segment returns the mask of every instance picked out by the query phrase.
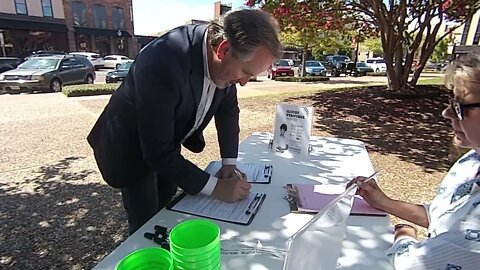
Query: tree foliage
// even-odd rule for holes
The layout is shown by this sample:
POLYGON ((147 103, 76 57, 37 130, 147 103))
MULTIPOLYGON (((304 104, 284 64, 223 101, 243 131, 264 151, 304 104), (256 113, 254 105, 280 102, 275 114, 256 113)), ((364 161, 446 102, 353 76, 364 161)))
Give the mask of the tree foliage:
POLYGON ((324 1, 316 0, 303 1, 293 0, 267 0, 265 1, 246 1, 246 6, 256 6, 272 14, 277 20, 282 30, 282 39, 286 45, 295 46, 301 48, 303 53, 302 62, 302 66, 304 70, 306 57, 309 50, 319 50, 325 40, 329 38, 326 32, 341 28, 342 23, 345 18, 342 18, 342 13, 337 11, 332 10, 328 11, 323 9, 321 3, 324 1))
POLYGON ((382 40, 378 37, 373 36, 375 37, 370 37, 365 39, 362 43, 361 46, 363 50, 373 52, 374 55, 383 55, 383 50, 381 41, 382 40))
POLYGON ((449 39, 445 38, 444 38, 436 45, 434 50, 430 58, 433 62, 437 63, 441 63, 447 60, 448 56, 448 51, 449 39))
POLYGON ((400 92, 409 92, 413 90, 426 63, 433 52, 436 45, 451 32, 473 16, 480 7, 480 1, 476 0, 337 0, 322 1, 317 0, 249 0, 246 4, 252 6, 257 6, 271 13, 279 22, 282 30, 295 29, 295 31, 311 31, 329 29, 360 29, 367 37, 372 33, 379 34, 387 68, 390 90, 400 92), (452 22, 457 24, 440 36, 440 27, 444 27, 444 22, 452 22), (409 75, 411 69, 415 70, 411 80, 409 75), (420 53, 419 58, 415 60, 415 54, 418 50, 420 53))

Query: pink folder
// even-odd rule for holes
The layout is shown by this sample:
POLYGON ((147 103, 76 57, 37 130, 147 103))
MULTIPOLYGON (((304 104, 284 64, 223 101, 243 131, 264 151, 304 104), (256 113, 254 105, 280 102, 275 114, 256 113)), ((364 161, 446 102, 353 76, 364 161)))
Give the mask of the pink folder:
MULTIPOLYGON (((332 186, 326 185, 298 184, 293 184, 294 187, 297 193, 297 197, 296 204, 298 211, 305 212, 317 212, 327 205, 331 201, 339 194, 341 193, 344 188, 337 186, 333 189, 332 186)), ((382 211, 371 206, 359 196, 356 195, 353 204, 351 211, 351 215, 378 215, 383 216, 387 214, 382 211)))

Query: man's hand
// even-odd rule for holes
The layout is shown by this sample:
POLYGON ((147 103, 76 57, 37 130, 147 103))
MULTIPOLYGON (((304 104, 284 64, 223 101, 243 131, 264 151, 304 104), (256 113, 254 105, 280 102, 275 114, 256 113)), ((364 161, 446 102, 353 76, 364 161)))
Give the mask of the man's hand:
POLYGON ((241 172, 237 169, 236 165, 223 165, 219 171, 217 172, 215 176, 219 178, 227 178, 238 177, 238 173, 246 180, 246 175, 242 172, 241 172))
POLYGON ((249 195, 249 191, 251 186, 247 181, 243 179, 239 179, 237 175, 233 171, 234 177, 224 178, 219 178, 215 187, 212 193, 212 197, 221 201, 228 202, 233 202, 241 200, 245 198, 249 195))

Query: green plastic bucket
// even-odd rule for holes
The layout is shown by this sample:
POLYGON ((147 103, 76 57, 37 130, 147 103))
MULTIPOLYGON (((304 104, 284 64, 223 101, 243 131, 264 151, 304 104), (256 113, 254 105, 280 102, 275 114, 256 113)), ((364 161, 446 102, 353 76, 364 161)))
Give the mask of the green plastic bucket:
POLYGON ((170 243, 170 249, 176 251, 174 252, 180 255, 187 256, 204 254, 214 250, 218 246, 220 246, 220 227, 215 223, 205 219, 193 219, 191 220, 185 221, 175 226, 171 231, 169 235, 170 243))
POLYGON ((179 265, 175 265, 175 270, 220 270, 221 265, 221 261, 219 260, 217 264, 214 264, 203 267, 184 267, 179 265))
POLYGON ((174 265, 186 269, 201 269, 214 265, 216 265, 221 262, 221 260, 220 249, 214 254, 213 254, 208 258, 202 260, 190 257, 184 257, 180 258, 175 256, 175 254, 172 254, 173 258, 174 265))
POLYGON ((171 252, 172 258, 175 260, 183 262, 190 262, 207 261, 205 260, 213 261, 217 259, 220 255, 220 245, 209 251, 201 254, 191 255, 183 255, 172 249, 171 252))
POLYGON ((174 270, 173 261, 170 252, 164 249, 160 248, 144 248, 135 251, 126 256, 122 261, 120 261, 115 270, 153 270, 151 269, 160 270, 174 270))

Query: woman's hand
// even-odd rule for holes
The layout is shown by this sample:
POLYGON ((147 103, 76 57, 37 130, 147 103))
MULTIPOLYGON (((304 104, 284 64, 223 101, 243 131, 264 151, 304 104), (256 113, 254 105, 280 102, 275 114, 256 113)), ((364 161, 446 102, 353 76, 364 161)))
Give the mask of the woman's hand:
POLYGON ((367 181, 369 182, 364 182, 367 177, 361 177, 359 176, 350 181, 347 185, 347 187, 351 186, 352 184, 356 183, 358 187, 357 192, 363 199, 373 207, 385 211, 385 206, 392 200, 387 196, 384 193, 377 184, 374 179, 367 181))

